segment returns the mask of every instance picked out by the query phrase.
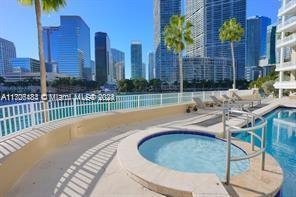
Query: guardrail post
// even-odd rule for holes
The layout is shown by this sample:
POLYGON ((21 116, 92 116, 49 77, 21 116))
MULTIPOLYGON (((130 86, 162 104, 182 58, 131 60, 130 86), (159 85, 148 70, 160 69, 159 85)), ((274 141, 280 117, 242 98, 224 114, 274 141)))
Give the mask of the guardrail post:
POLYGON ((75 118, 77 115, 77 102, 75 97, 73 100, 74 116, 75 118))
MULTIPOLYGON (((255 132, 253 129, 251 132, 251 143, 252 151, 256 150, 255 149, 254 141, 254 137, 253 132, 255 132)), ((255 118, 253 115, 252 118, 251 127, 254 127, 255 125, 255 118)))
POLYGON ((32 127, 36 125, 35 115, 34 104, 33 102, 30 103, 30 107, 31 117, 32 127))
POLYGON ((161 107, 163 103, 163 96, 164 95, 160 94, 160 103, 161 107))
POLYGON ((110 106, 110 102, 107 102, 107 112, 110 112, 111 110, 110 106))
POLYGON ((139 110, 140 106, 140 95, 138 95, 137 98, 137 107, 139 110))
POLYGON ((266 126, 265 126, 263 127, 262 128, 262 136, 261 149, 263 149, 262 155, 261 166, 261 170, 264 170, 265 166, 265 156, 266 140, 266 126))
POLYGON ((230 181, 230 166, 231 150, 231 133, 230 131, 226 129, 226 110, 227 109, 223 108, 222 119, 223 124, 223 128, 224 136, 226 133, 227 141, 227 147, 226 151, 227 149, 226 156, 226 184, 228 185, 230 181))

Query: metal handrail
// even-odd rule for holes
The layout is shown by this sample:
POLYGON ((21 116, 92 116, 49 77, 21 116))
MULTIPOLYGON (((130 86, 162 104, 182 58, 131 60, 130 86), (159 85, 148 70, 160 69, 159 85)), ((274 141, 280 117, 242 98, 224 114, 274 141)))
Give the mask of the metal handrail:
POLYGON ((229 184, 230 180, 230 163, 233 161, 238 161, 250 159, 256 157, 260 155, 262 156, 261 163, 261 170, 264 170, 265 162, 265 155, 266 147, 265 143, 266 139, 266 127, 267 123, 265 119, 262 117, 256 114, 249 111, 242 111, 224 108, 222 113, 223 131, 227 138, 226 171, 226 184, 229 184), (252 151, 254 151, 254 152, 247 154, 243 156, 233 157, 231 157, 231 142, 232 134, 236 134, 238 133, 247 133, 251 135, 251 143, 252 151), (235 126, 226 124, 226 117, 228 114, 228 121, 229 119, 229 115, 235 113, 241 115, 245 115, 247 128, 242 128, 235 126), (259 140, 259 141, 261 145, 260 149, 255 151, 254 139, 254 137, 259 140), (262 129, 262 133, 261 136, 257 135, 254 130, 262 129), (259 123, 261 124, 255 125, 255 120, 258 119, 262 122, 259 123), (250 118, 251 120, 251 124, 250 128, 248 125, 250 124, 250 118))

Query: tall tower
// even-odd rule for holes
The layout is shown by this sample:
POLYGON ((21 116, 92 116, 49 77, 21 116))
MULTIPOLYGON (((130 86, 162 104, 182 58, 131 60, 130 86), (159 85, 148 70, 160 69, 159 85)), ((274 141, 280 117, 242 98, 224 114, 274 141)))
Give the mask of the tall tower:
POLYGON ((173 83, 178 80, 178 69, 177 56, 172 51, 168 51, 164 41, 164 37, 163 33, 165 28, 169 23, 171 16, 176 15, 181 15, 181 0, 154 0, 154 40, 155 62, 156 78, 169 83, 173 83))
POLYGON ((148 55, 148 78, 149 80, 154 79, 155 79, 155 62, 154 64, 155 60, 154 53, 150 52, 148 55))
MULTIPOLYGON (((246 29, 246 0, 222 0, 218 1, 212 0, 186 0, 186 20, 191 22, 194 26, 192 28, 192 37, 194 41, 193 45, 189 46, 187 49, 187 56, 192 57, 226 58, 231 58, 231 54, 230 45, 228 42, 222 43, 219 38, 219 29, 227 19, 236 18, 243 28, 246 29)), ((245 56, 245 37, 243 37, 239 43, 235 43, 235 53, 237 72, 237 77, 240 79, 244 78, 245 56)))
POLYGON ((95 54, 96 74, 96 81, 103 85, 108 82, 109 83, 111 83, 113 78, 113 73, 112 56, 110 46, 110 40, 108 34, 104 32, 97 32, 95 35, 95 54))
POLYGON ((11 58, 15 58, 16 56, 16 51, 14 43, 5 39, 1 38, 0 39, 0 76, 3 76, 7 73, 12 72, 12 66, 10 60, 11 58))
POLYGON ((261 16, 255 16, 247 19, 246 41, 246 59, 245 76, 248 81, 255 80, 258 76, 258 71, 259 61, 266 58, 266 42, 267 28, 271 23, 271 19, 267 17, 261 16))
POLYGON ((132 41, 131 46, 131 78, 134 79, 138 79, 143 77, 142 60, 142 46, 141 42, 137 41, 132 41))
POLYGON ((56 27, 43 27, 43 37, 45 58, 45 62, 51 64, 51 66, 56 65, 58 66, 59 73, 63 74, 70 77, 83 78, 84 70, 86 69, 90 69, 90 30, 88 26, 80 16, 60 16, 60 26, 56 27))
POLYGON ((125 53, 117 49, 113 48, 111 48, 112 57, 113 63, 113 75, 115 80, 117 81, 125 79, 125 53))

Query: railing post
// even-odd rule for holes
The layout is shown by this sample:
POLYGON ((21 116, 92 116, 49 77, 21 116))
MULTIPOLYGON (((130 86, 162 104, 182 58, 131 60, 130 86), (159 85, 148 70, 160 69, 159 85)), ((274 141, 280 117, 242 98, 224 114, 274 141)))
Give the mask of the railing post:
POLYGON ((77 115, 77 102, 75 97, 73 100, 74 113, 74 117, 78 116, 77 115))
POLYGON ((138 95, 137 98, 137 107, 139 110, 140 106, 140 95, 138 95))
POLYGON ((160 103, 161 107, 163 103, 163 96, 164 95, 160 94, 160 103))
POLYGON ((266 140, 266 126, 265 126, 263 127, 262 128, 262 136, 261 149, 263 149, 262 155, 261 166, 261 170, 264 170, 265 166, 265 156, 266 140))
POLYGON ((192 92, 191 95, 191 101, 193 101, 194 96, 194 92, 192 92))
POLYGON ((204 90, 203 92, 203 101, 204 103, 206 99, 206 95, 204 90))
POLYGON ((178 104, 180 104, 180 93, 178 93, 178 104))
POLYGON ((111 111, 110 106, 110 102, 107 102, 107 112, 110 112, 111 111))
POLYGON ((30 104, 30 106, 31 118, 32 126, 33 128, 36 124, 35 115, 34 104, 32 101, 30 104))
POLYGON ((226 156, 226 184, 228 185, 230 181, 230 166, 231 150, 231 134, 230 130, 226 129, 226 110, 227 109, 223 108, 222 120, 223 124, 223 128, 224 136, 226 133, 227 141, 227 147, 226 151, 227 149, 226 156))
MULTIPOLYGON (((253 129, 251 132, 251 141, 252 151, 256 150, 255 149, 254 142, 254 137, 253 132, 255 132, 253 129)), ((251 127, 254 127, 255 125, 255 118, 253 115, 252 118, 251 127)))

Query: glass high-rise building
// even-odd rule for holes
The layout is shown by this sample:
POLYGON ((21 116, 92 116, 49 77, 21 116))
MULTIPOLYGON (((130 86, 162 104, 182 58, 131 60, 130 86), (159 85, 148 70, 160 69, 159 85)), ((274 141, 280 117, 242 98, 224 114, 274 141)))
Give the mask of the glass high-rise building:
POLYGON ((247 38, 246 47, 246 59, 245 76, 248 81, 254 80, 259 75, 255 73, 257 73, 259 69, 259 61, 266 58, 266 42, 267 28, 271 23, 271 19, 267 17, 261 16, 255 16, 247 19, 247 23, 246 40, 247 38))
POLYGON ((274 25, 269 25, 267 28, 266 45, 266 57, 268 61, 269 64, 275 64, 276 62, 276 28, 276 24, 272 24, 274 25))
MULTIPOLYGON (((186 0, 186 20, 191 22, 194 26, 192 28, 192 37, 194 41, 193 45, 188 46, 186 51, 187 56, 192 57, 224 58, 231 58, 231 51, 229 42, 222 43, 219 38, 219 30, 225 21, 235 17, 245 30, 246 24, 246 0, 201 0, 203 1, 195 0, 186 0)), ((240 79, 244 78, 245 56, 245 37, 243 37, 240 42, 234 44, 234 48, 236 61, 237 73, 237 78, 240 79)))
POLYGON ((152 53, 151 51, 148 55, 148 78, 149 80, 154 79, 155 79, 155 59, 153 51, 152 53))
POLYGON ((1 38, 0 39, 0 76, 5 76, 6 73, 12 72, 12 68, 10 60, 11 58, 15 58, 16 56, 16 51, 14 43, 5 39, 1 38))
POLYGON ((133 41, 131 44, 131 78, 134 79, 138 79, 143 77, 143 73, 142 50, 142 46, 141 42, 137 41, 133 41))
POLYGON ((32 58, 12 58, 10 61, 14 72, 29 72, 36 73, 40 72, 40 61, 32 58))
POLYGON ((146 65, 143 61, 142 66, 142 78, 146 79, 146 65))
POLYGON ((45 58, 45 62, 48 63, 57 65, 59 73, 68 76, 78 78, 84 78, 84 71, 90 69, 90 30, 87 24, 83 20, 80 16, 60 16, 60 26, 54 27, 43 27, 43 37, 45 58))
POLYGON ((43 27, 43 36, 44 54, 44 59, 46 63, 53 64, 57 64, 58 60, 58 51, 59 27, 55 27, 54 26, 50 27, 43 27))
POLYGON ((125 53, 117 49, 111 48, 112 57, 113 61, 113 71, 114 69, 113 76, 116 81, 117 81, 125 79, 125 53))
POLYGON ((214 81, 216 82, 226 80, 231 80, 232 78, 232 66, 231 68, 232 63, 231 59, 227 58, 216 58, 194 57, 183 57, 184 81, 185 80, 186 80, 190 82, 195 81, 214 81))
POLYGON ((108 34, 104 32, 97 32, 95 35, 95 54, 96 74, 96 81, 103 85, 108 82, 108 83, 112 83, 113 81, 113 72, 112 55, 110 45, 110 40, 108 34))
POLYGON ((181 15, 181 0, 154 0, 154 41, 155 63, 155 70, 156 78, 169 83, 173 83, 178 80, 179 77, 177 55, 172 52, 174 51, 168 51, 164 41, 164 31, 165 27, 169 24, 171 16, 176 15, 181 15))
POLYGON ((265 76, 269 74, 274 68, 277 61, 276 48, 276 28, 277 30, 276 24, 272 24, 267 27, 266 42, 266 58, 259 61, 259 66, 262 67, 262 76, 265 76))

